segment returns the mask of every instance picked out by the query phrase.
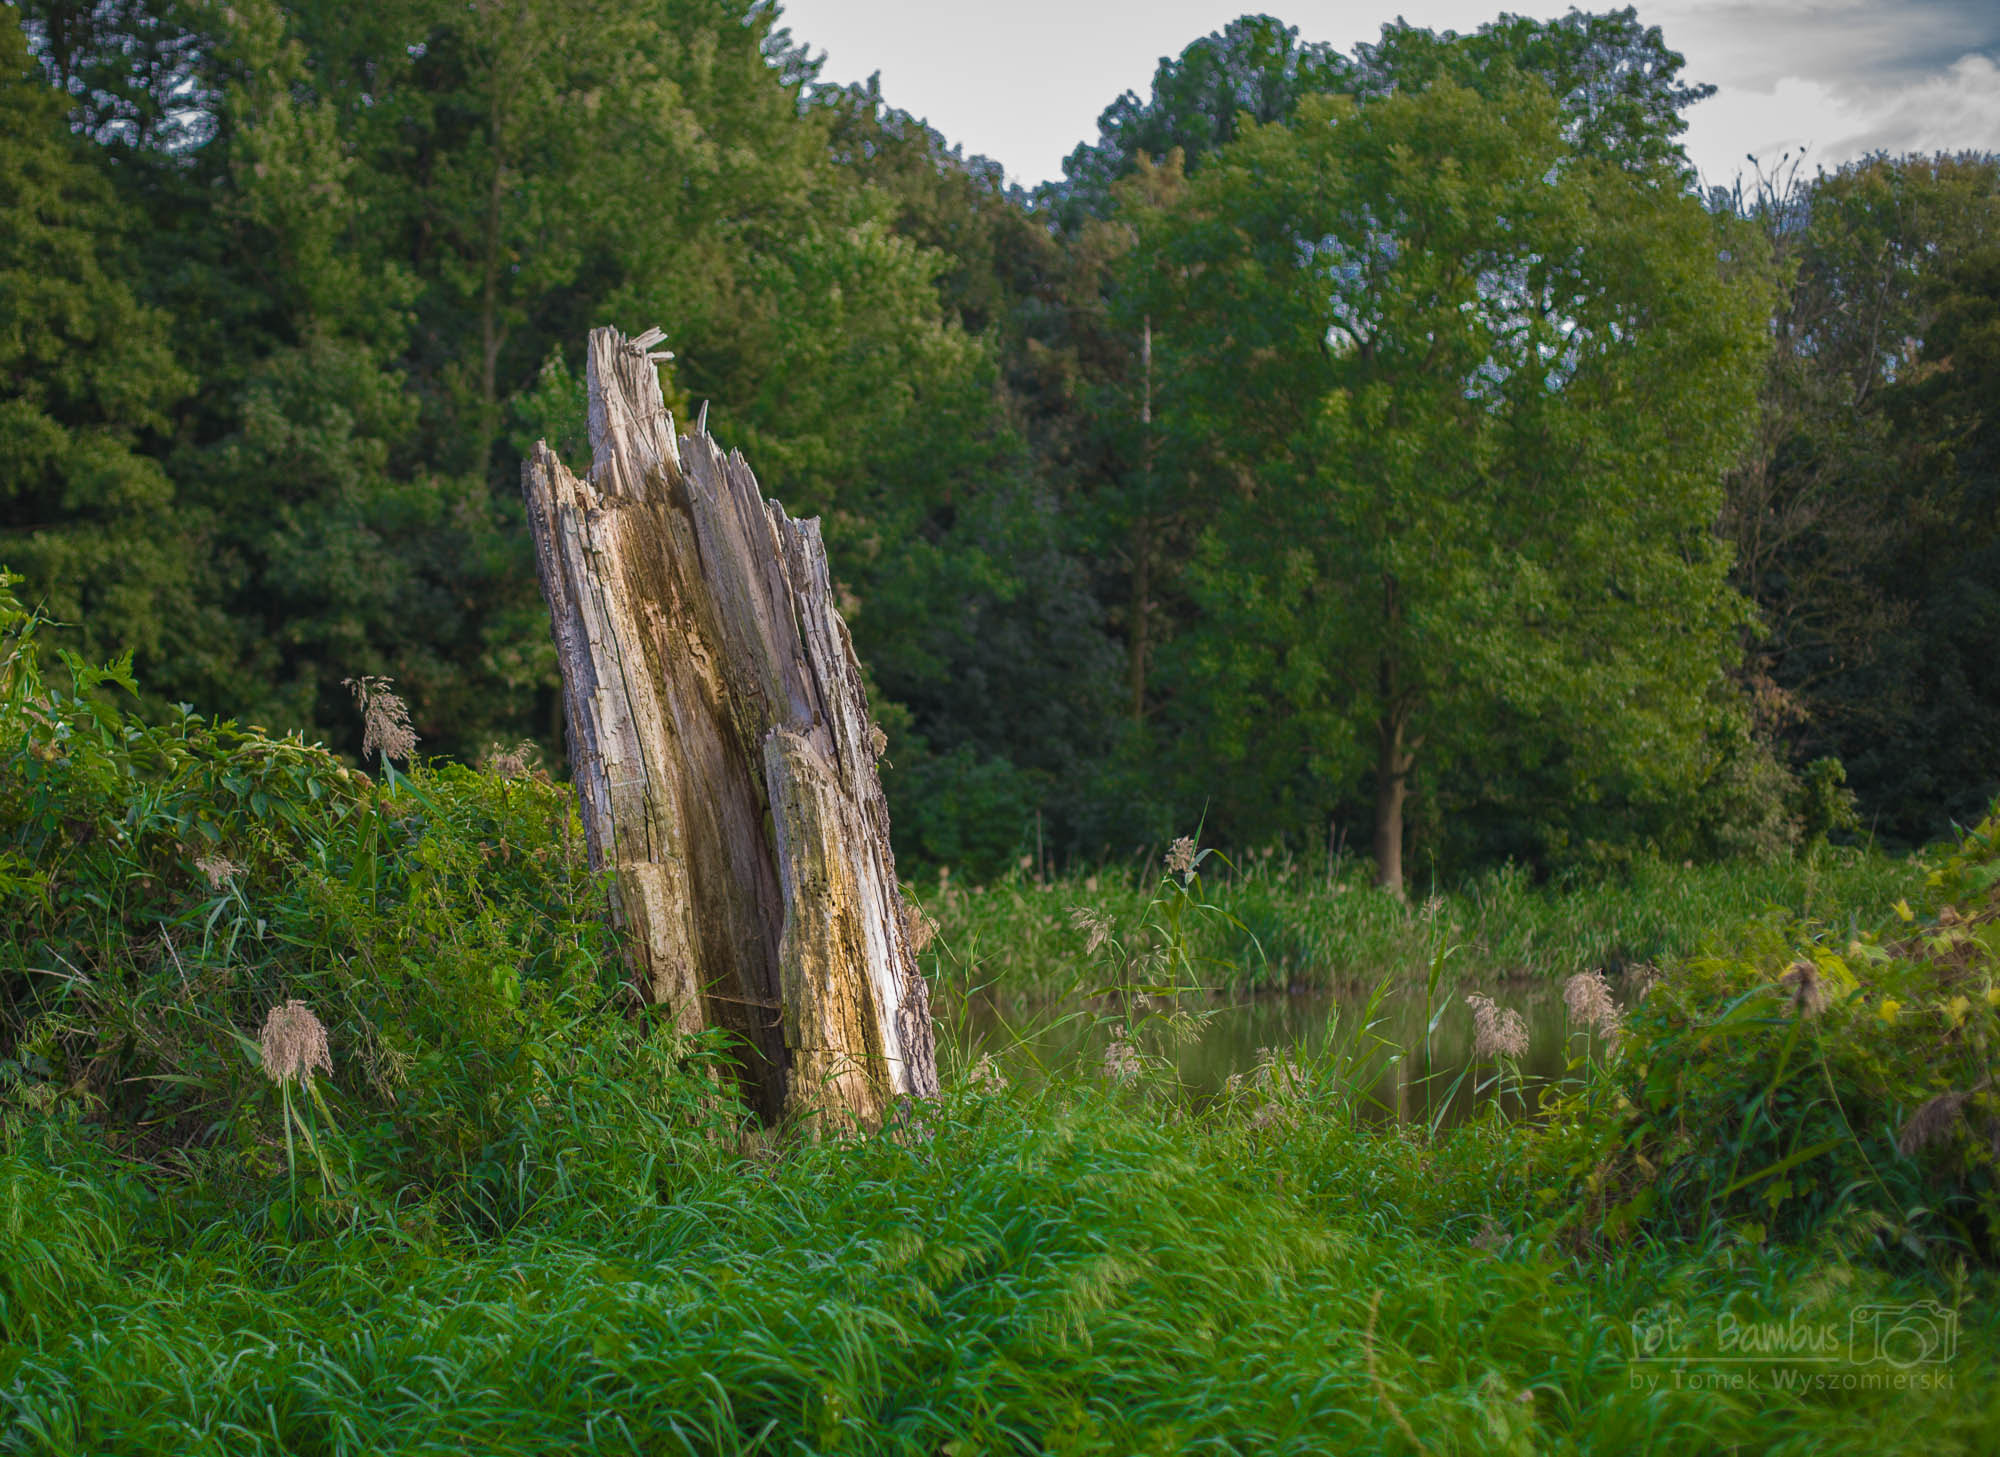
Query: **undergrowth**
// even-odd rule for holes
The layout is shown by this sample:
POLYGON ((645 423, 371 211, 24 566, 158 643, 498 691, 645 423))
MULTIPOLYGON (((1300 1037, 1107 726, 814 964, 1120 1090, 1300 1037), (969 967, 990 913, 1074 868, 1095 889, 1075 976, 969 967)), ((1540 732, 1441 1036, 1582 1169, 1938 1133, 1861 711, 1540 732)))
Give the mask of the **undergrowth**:
MULTIPOLYGON (((1532 958, 1578 954, 1589 911, 1506 884, 1432 906, 1420 921, 1361 892, 1310 896, 1299 866, 1238 871, 1179 846, 1174 871, 1084 919, 1027 881, 987 890, 995 935, 1024 902, 1056 918, 1032 954, 1075 961, 1129 1038, 1119 1059, 1012 1086, 992 1063, 949 1066, 945 1096, 873 1136, 813 1142, 755 1130, 730 1088, 725 1047, 676 1035, 630 1002, 565 791, 523 765, 347 768, 313 745, 182 714, 157 724, 133 716, 123 669, 39 672, 26 615, 0 597, 0 1103, 0 1451, 67 1453, 689 1452, 914 1453, 1988 1451, 2000 1426, 2000 1305, 1989 1260, 1994 828, 1927 862, 1883 932, 1860 885, 1903 896, 1908 871, 1821 859, 1777 868, 1800 922, 1769 914, 1661 984, 1552 1078, 1536 1117, 1491 1112, 1527 1075, 1498 1052, 1478 1070, 1489 1112, 1456 1129, 1370 1123, 1359 1100, 1397 1049, 1369 1003, 1307 1055, 1275 1054, 1211 1099, 1190 1099, 1146 1039, 1186 1028, 1175 999, 1221 961, 1261 968, 1290 954, 1255 897, 1330 928, 1382 917, 1382 966, 1420 950, 1428 1006, 1455 996, 1442 945, 1483 934, 1532 958), (1850 1380, 1741 1384, 1739 1330, 1840 1332, 1849 1362, 1792 1371, 1850 1380), (1854 1340, 1948 1334, 1904 1363, 1854 1340), (1658 1356, 1657 1332, 1698 1337, 1658 1356)), ((1723 920, 1722 891, 1676 927, 1723 920)))
POLYGON ((523 1129, 560 1116, 577 1128, 576 1159, 598 1157, 579 1104, 603 1119, 703 1121, 719 1115, 714 1098, 676 1100, 679 1082, 650 1075, 703 1052, 672 1032, 626 1016, 602 888, 587 869, 570 791, 514 761, 511 774, 444 765, 399 773, 385 755, 375 777, 346 767, 320 747, 182 713, 156 725, 129 711, 131 681, 122 666, 96 670, 70 657, 54 682, 38 669, 31 621, 0 585, 0 630, 12 630, 0 662, 0 1093, 11 1107, 89 1119, 122 1154, 233 1201, 257 1202, 276 1225, 382 1222, 419 1229, 436 1217, 505 1223, 543 1193, 548 1172, 518 1158, 523 1129), (302 1193, 287 1155, 290 1085, 267 1074, 256 1037, 271 1008, 302 1002, 338 1050, 341 1075, 316 1084, 325 1167, 302 1193))
POLYGON ((13 1450, 126 1453, 466 1451, 820 1452, 1559 1451, 1974 1451, 1992 1430, 1997 1307, 1967 1291, 1951 1390, 1717 1393, 1735 1369, 1719 1352, 1701 1352, 1647 1388, 1633 1342, 1667 1303, 1690 1329, 1779 1320, 1846 1326, 1856 1304, 1909 1302, 1912 1288, 1865 1269, 1833 1270, 1782 1249, 1688 1247, 1585 1257, 1537 1231, 1496 1236, 1521 1208, 1520 1149, 1493 1129, 1430 1146, 1405 1132, 1359 1141, 1343 1130, 1164 1122, 1141 1107, 1074 1091, 1056 1099, 956 1093, 928 1113, 920 1136, 791 1149, 769 1164, 730 1164, 651 1198, 619 1190, 543 1208, 505 1233, 422 1250, 358 1232, 278 1245, 234 1223, 198 1223, 144 1205, 66 1132, 17 1131, 3 1160, 9 1182, 31 1166, 40 1196, 8 1238, 37 1237, 68 1283, 43 1282, 10 1306, 0 1373, 0 1432, 13 1450))
POLYGON ((2000 1095, 1994 1087, 2000 1032, 2000 816, 1934 855, 1919 893, 1886 909, 1886 929, 1852 932, 1839 921, 1756 927, 1728 950, 1695 959, 1658 981, 1630 1013, 1624 1045, 1598 1086, 1572 1094, 1543 1130, 1549 1148, 1566 1150, 1577 1178, 1566 1190, 1551 1186, 1597 1212, 1598 1227, 1618 1231, 1634 1223, 1695 1238, 1722 1228, 1747 1241, 1813 1241, 1830 1254, 1905 1263, 1994 1262, 2000 1229, 2000 1095))

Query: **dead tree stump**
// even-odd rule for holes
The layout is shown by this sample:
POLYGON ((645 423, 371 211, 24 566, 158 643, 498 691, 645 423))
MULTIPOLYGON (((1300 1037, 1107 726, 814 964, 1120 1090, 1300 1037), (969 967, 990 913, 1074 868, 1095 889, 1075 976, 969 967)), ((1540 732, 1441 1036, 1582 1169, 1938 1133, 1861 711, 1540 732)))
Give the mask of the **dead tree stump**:
POLYGON ((817 519, 796 521, 764 498, 741 452, 724 453, 704 429, 677 438, 649 352, 658 331, 630 339, 607 327, 591 332, 587 357, 591 469, 579 479, 541 442, 522 468, 527 511, 561 667, 568 749, 593 868, 609 872, 635 987, 688 1030, 726 1027, 739 1045, 746 1091, 768 1121, 803 1113, 877 1127, 899 1097, 936 1094, 934 1030, 897 880, 876 760, 882 748, 846 627, 835 608, 817 519))

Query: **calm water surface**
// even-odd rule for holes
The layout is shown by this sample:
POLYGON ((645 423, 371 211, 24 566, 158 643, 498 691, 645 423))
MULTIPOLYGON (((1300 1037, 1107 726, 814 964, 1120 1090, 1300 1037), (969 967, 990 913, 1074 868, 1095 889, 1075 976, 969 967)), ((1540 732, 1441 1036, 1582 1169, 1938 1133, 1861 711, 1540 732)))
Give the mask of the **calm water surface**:
MULTIPOLYGON (((1167 1056, 1192 1096, 1204 1100, 1221 1093, 1231 1075, 1249 1072, 1274 1052, 1292 1054, 1307 1062, 1357 1038, 1382 1070, 1374 1082, 1370 1111, 1379 1118, 1434 1116, 1442 1109, 1445 1121, 1456 1121, 1471 1111, 1471 1086, 1492 1074, 1490 1062, 1463 1079, 1449 1109, 1444 1098, 1471 1061, 1474 1022, 1461 992, 1451 992, 1425 1051, 1425 992, 1420 984, 1384 994, 1366 1031, 1361 1032, 1369 991, 1359 988, 1218 1002, 1188 997, 1181 1004, 1202 1017, 1194 1039, 1175 1046, 1159 1024, 1141 1040, 1147 1051, 1167 1056)), ((942 1038, 967 1062, 988 1054, 1013 1079, 1101 1072, 1117 1020, 1104 1004, 1040 1003, 944 994, 936 1006, 942 1038)), ((1529 1051, 1520 1064, 1528 1085, 1562 1077, 1567 1055, 1581 1055, 1585 1045, 1581 1033, 1571 1036, 1560 983, 1523 981, 1471 988, 1520 1013, 1529 1028, 1529 1051)), ((1614 978, 1613 991, 1623 1003, 1625 990, 1614 978)))

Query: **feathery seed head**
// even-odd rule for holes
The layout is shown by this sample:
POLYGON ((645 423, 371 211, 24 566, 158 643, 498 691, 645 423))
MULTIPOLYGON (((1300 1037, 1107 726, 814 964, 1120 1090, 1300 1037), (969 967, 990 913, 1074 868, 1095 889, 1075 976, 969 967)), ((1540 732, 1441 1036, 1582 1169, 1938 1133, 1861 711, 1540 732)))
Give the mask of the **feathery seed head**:
POLYGON ((1069 907, 1069 917, 1073 927, 1084 933, 1086 940, 1085 955, 1093 954, 1110 938, 1111 928, 1108 918, 1090 907, 1080 906, 1069 907))
POLYGON ((937 929, 936 924, 923 908, 914 902, 906 902, 903 908, 903 916, 906 935, 912 954, 920 954, 933 942, 937 929))
POLYGON ((197 857, 195 863, 196 867, 204 876, 212 889, 220 889, 225 882, 242 872, 244 867, 219 854, 197 857))
POLYGON ((1898 1150, 1907 1157, 1943 1139, 1959 1119, 1969 1097, 1968 1093, 1952 1091, 1935 1096, 1920 1106, 1900 1131, 1897 1141, 1898 1150))
POLYGON ((269 1011, 261 1032, 260 1045, 264 1070, 273 1082, 281 1084, 294 1078, 310 1083, 316 1069, 332 1076, 333 1068, 325 1027, 303 1001, 293 999, 269 1011))
POLYGON ((418 740, 410 721, 408 706, 392 689, 392 680, 386 677, 365 675, 343 680, 353 693, 364 718, 363 754, 370 757, 379 752, 389 759, 408 759, 413 753, 418 740))
POLYGON ((1143 1066, 1137 1049, 1121 1037, 1112 1041, 1106 1048, 1103 1061, 1104 1070, 1107 1075, 1119 1081, 1127 1081, 1137 1076, 1143 1066))
POLYGON ((499 778, 511 780, 527 778, 535 767, 536 749, 532 742, 524 740, 510 748, 497 742, 490 745, 481 757, 480 767, 499 778))
POLYGON ((1811 960, 1801 959, 1791 964, 1779 977, 1779 983, 1792 991, 1794 1009, 1809 1016, 1816 1015, 1825 1009, 1828 999, 1818 968, 1811 960))
POLYGON ((1474 1057, 1519 1059, 1528 1051, 1528 1035, 1525 1021, 1516 1010, 1498 1007, 1490 998, 1478 993, 1466 995, 1466 1001, 1473 1013, 1475 1026, 1474 1057))
POLYGON ((1586 971, 1573 976, 1565 985, 1564 997, 1572 1022, 1580 1026, 1594 1029, 1608 1036, 1618 1032, 1620 1017, 1608 983, 1600 971, 1586 971))

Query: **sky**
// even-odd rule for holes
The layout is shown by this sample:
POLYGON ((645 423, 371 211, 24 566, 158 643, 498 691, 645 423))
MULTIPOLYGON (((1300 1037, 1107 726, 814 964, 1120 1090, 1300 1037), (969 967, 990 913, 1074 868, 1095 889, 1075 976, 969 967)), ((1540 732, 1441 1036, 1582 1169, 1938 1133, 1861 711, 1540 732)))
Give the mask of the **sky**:
MULTIPOLYGON (((783 0, 783 24, 825 57, 823 80, 858 81, 879 70, 886 100, 925 119, 965 151, 998 159, 1012 180, 1029 186, 1061 175, 1061 160, 1082 141, 1095 139, 1097 115, 1123 90, 1147 95, 1157 62, 1247 11, 1263 8, 1299 29, 1301 37, 1348 49, 1400 15, 1414 25, 1470 32, 1499 13, 1503 0, 1360 0, 1266 0, 1021 0, 783 0)), ((2000 0, 1659 0, 1638 10, 1687 59, 1686 80, 1716 84, 1717 94, 1691 109, 1683 142, 1708 183, 1728 184, 1755 155, 1769 168, 1787 151, 1805 148, 1806 168, 1832 167, 1872 151, 2000 150, 2000 0)), ((1514 11, 1552 19, 1571 7, 1515 0, 1514 11)), ((1586 9, 1617 9, 1617 0, 1586 0, 1586 9)))

